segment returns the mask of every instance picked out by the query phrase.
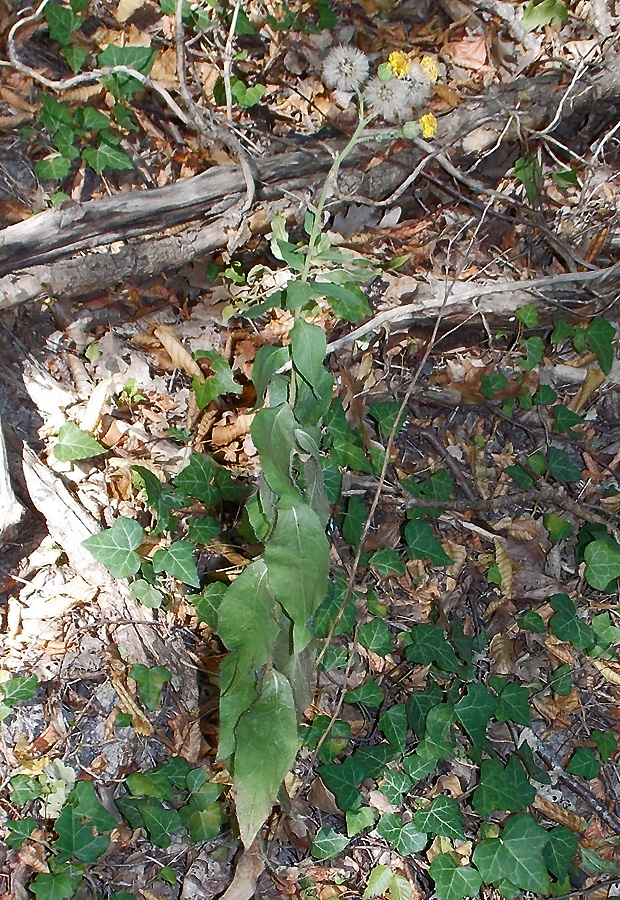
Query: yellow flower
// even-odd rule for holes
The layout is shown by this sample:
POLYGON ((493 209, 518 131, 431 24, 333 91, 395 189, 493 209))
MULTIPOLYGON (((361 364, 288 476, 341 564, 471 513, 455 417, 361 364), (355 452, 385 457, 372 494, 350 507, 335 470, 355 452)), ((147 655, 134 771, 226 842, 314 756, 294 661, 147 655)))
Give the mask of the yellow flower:
POLYGON ((437 80, 439 75, 439 67, 437 62, 432 56, 425 56, 420 60, 420 66, 424 69, 430 81, 433 85, 437 80))
POLYGON ((429 112, 424 115, 420 118, 419 123, 422 129, 422 135, 425 139, 433 137, 437 129, 437 121, 435 116, 429 112))
POLYGON ((402 51, 392 51, 389 56, 387 64, 395 76, 402 79, 409 73, 411 63, 406 53, 402 51))

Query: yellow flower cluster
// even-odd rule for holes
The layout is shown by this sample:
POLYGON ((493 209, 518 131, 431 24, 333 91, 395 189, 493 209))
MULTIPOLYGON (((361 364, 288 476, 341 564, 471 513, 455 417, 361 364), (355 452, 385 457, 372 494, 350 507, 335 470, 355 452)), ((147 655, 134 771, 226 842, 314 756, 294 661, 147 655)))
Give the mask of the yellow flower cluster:
POLYGON ((402 51, 392 51, 388 58, 387 65, 395 76, 402 79, 408 75, 411 65, 411 63, 406 53, 402 51))
POLYGON ((430 112, 425 114, 420 118, 419 123, 422 129, 422 135, 424 139, 432 138, 436 132, 437 128, 437 121, 433 113, 430 112))
POLYGON ((436 83, 439 75, 439 67, 437 62, 432 56, 424 56, 420 61, 420 66, 425 72, 429 80, 432 84, 436 83))

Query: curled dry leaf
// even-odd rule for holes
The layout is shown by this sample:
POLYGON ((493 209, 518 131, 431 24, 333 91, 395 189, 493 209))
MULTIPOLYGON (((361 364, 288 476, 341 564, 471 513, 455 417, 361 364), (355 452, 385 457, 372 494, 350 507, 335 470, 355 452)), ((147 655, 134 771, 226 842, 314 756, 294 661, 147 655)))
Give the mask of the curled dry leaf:
POLYGON ((573 408, 575 412, 580 412, 583 408, 593 393, 602 385, 605 380, 606 376, 596 364, 588 367, 585 380, 574 403, 573 408))
POLYGON ((612 684, 620 686, 620 663, 614 661, 610 661, 599 659, 592 659, 591 662, 603 677, 612 684))
POLYGON ((537 793, 533 806, 546 817, 553 821, 565 826, 575 832, 582 832, 586 826, 586 821, 580 816, 546 798, 537 793))
POLYGON ((507 635, 497 633, 491 640, 489 646, 489 653, 493 662, 493 672, 499 675, 506 675, 510 674, 514 662, 513 643, 507 635))
POLYGON ((495 539, 495 560, 501 576, 501 588, 503 597, 511 600, 513 583, 512 578, 512 563, 510 557, 503 544, 500 540, 495 539))
POLYGON ((123 23, 133 15, 139 8, 145 4, 146 0, 119 0, 118 6, 115 13, 115 17, 119 23, 123 23))
POLYGON ((190 377, 197 377, 202 384, 204 378, 201 369, 197 363, 183 345, 172 327, 165 325, 160 325, 155 329, 154 333, 169 355, 175 368, 183 369, 190 377))
POLYGON ((214 446, 224 446, 241 437, 249 434, 251 425, 255 415, 253 412, 248 414, 240 414, 231 422, 227 424, 218 424, 213 427, 211 435, 211 440, 214 446))

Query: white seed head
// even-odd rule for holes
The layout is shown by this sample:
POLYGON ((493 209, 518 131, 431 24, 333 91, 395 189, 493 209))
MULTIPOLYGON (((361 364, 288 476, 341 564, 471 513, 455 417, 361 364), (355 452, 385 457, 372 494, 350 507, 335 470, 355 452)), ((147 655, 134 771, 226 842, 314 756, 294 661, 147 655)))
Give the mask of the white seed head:
POLYGON ((368 77, 369 67, 368 59, 364 53, 356 48, 339 46, 331 50, 323 64, 323 79, 328 86, 338 90, 350 92, 360 87, 368 77))
POLYGON ((431 81, 427 73, 423 67, 417 63, 412 63, 409 72, 404 80, 409 90, 410 103, 413 108, 417 108, 423 105, 429 98, 431 91, 431 81))
POLYGON ((398 78, 392 78, 387 81, 382 81, 376 76, 368 84, 364 92, 364 98, 371 111, 387 121, 392 122, 407 118, 411 112, 412 104, 409 88, 407 82, 398 78))

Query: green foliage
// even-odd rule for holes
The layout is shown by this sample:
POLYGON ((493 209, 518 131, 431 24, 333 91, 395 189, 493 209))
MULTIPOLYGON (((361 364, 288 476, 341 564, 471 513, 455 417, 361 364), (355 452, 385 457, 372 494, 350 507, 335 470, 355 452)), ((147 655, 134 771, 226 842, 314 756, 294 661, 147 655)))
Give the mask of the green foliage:
POLYGON ((527 31, 532 31, 545 26, 564 23, 568 18, 568 11, 565 3, 561 0, 530 0, 523 13, 522 20, 523 25, 527 31))
POLYGON ((462 898, 476 896, 482 884, 482 879, 479 872, 471 866, 460 866, 452 855, 448 853, 441 853, 434 858, 429 869, 429 873, 435 882, 435 890, 437 894, 438 900, 462 900, 462 898))
POLYGON ((38 681, 35 675, 28 676, 14 676, 0 683, 0 722, 8 717, 16 704, 29 700, 34 696, 38 688, 38 681))
POLYGON ((72 461, 90 458, 106 453, 107 449, 87 433, 83 431, 73 422, 69 422, 59 428, 58 437, 58 443, 53 446, 53 454, 61 461, 72 461))
POLYGON ((331 828, 327 826, 322 826, 313 839, 310 847, 310 851, 314 859, 319 860, 326 860, 332 858, 342 852, 349 842, 349 838, 335 831, 331 828))
POLYGON ((206 359, 213 374, 206 377, 202 382, 195 376, 193 380, 193 387, 197 405, 201 410, 205 408, 216 398, 225 394, 238 394, 242 393, 242 387, 234 381, 231 369, 225 359, 215 351, 198 350, 194 355, 196 359, 206 359))
POLYGON ((548 839, 548 833, 528 814, 519 813, 510 819, 498 838, 489 838, 481 841, 475 849, 473 855, 473 861, 485 882, 500 885, 505 882, 521 890, 530 891, 546 895, 549 888, 549 878, 543 854, 548 839))
MULTIPOLYGON (((521 157, 516 160, 514 170, 516 180, 523 184, 529 204, 534 206, 537 200, 542 177, 542 171, 535 155, 527 158, 521 157)), ((528 362, 524 367, 528 372, 542 357, 542 342, 540 338, 533 338, 525 342, 528 354, 528 362)), ((526 18, 524 14, 524 23, 526 18)))
POLYGON ((114 523, 112 527, 88 538, 83 541, 83 546, 87 548, 97 560, 105 565, 115 578, 124 578, 134 574, 140 569, 141 559, 136 551, 144 541, 144 532, 142 528, 135 520, 120 516, 114 523))
POLYGON ((134 664, 131 669, 129 674, 136 682, 140 696, 147 709, 152 711, 156 709, 163 687, 170 680, 171 675, 168 669, 163 666, 148 667, 142 664, 134 664))

